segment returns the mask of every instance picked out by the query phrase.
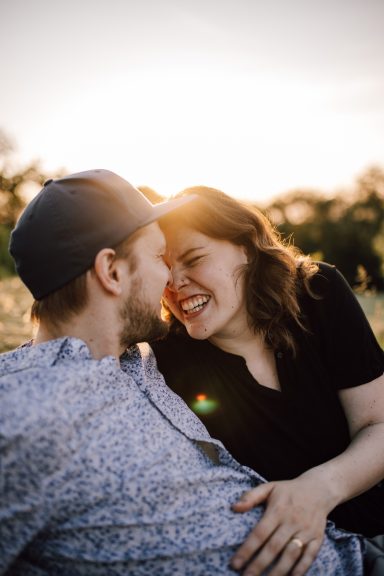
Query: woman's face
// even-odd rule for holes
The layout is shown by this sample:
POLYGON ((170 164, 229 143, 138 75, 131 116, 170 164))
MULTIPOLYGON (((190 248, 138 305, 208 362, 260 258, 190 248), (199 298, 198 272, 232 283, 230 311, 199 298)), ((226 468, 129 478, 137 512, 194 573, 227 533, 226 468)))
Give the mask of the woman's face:
POLYGON ((190 228, 169 227, 165 232, 167 243, 166 261, 170 267, 173 279, 164 292, 165 299, 174 316, 184 324, 190 336, 197 339, 209 339, 213 341, 220 338, 234 338, 248 328, 245 299, 244 280, 241 270, 247 260, 245 249, 226 241, 216 240, 190 228))

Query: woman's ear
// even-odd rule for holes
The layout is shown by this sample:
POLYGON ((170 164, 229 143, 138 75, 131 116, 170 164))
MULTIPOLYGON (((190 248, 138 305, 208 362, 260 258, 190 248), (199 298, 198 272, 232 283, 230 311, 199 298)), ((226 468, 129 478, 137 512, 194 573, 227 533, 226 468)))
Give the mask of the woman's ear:
POLYGON ((98 252, 94 262, 94 270, 95 274, 103 288, 109 293, 117 296, 121 295, 123 289, 122 284, 122 267, 124 263, 121 259, 117 259, 115 251, 110 248, 105 248, 98 252))

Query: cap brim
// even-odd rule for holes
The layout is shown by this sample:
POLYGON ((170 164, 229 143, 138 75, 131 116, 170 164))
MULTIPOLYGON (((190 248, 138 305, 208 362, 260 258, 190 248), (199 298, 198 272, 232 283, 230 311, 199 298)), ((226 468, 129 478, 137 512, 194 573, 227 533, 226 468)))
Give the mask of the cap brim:
POLYGON ((198 197, 195 193, 187 196, 182 197, 160 203, 153 206, 153 210, 151 216, 144 221, 139 227, 143 227, 149 224, 158 220, 169 213, 170 213, 185 205, 194 200, 198 197))

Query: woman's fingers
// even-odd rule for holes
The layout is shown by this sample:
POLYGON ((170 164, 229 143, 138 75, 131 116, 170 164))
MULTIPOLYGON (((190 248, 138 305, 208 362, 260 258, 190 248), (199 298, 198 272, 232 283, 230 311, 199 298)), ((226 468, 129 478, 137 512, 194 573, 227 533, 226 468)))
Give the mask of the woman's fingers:
POLYGON ((279 527, 258 553, 249 563, 244 572, 244 576, 258 576, 273 564, 274 566, 271 572, 275 576, 288 573, 300 557, 303 551, 304 545, 300 542, 300 546, 294 542, 292 537, 289 535, 284 527, 279 527), (279 563, 274 565, 275 561, 279 563))
POLYGON ((269 516, 264 516, 250 533, 242 545, 238 549, 232 559, 231 562, 232 567, 238 570, 243 568, 260 549, 264 550, 264 547, 266 543, 271 537, 278 525, 278 519, 271 515, 269 516))
POLYGON ((307 571, 315 559, 320 549, 322 543, 322 539, 315 539, 308 543, 305 549, 305 552, 300 559, 294 568, 292 572, 292 576, 301 576, 305 575, 307 571))
POLYGON ((258 505, 263 503, 269 496, 273 489, 274 483, 270 482, 270 483, 261 484, 255 488, 248 491, 244 493, 241 497, 241 499, 232 505, 232 509, 236 512, 244 512, 249 510, 258 505))
POLYGON ((260 576, 269 568, 268 576, 285 576, 290 573, 293 576, 304 576, 306 572, 316 557, 321 545, 321 539, 313 540, 307 543, 301 538, 295 536, 287 538, 285 533, 282 529, 276 531, 255 557, 248 562, 242 576, 260 576))
POLYGON ((293 576, 304 576, 308 569, 315 559, 321 545, 321 540, 313 540, 306 544, 299 538, 295 536, 296 537, 290 539, 281 555, 269 573, 269 576, 284 576, 289 573, 293 576), (301 545, 297 545, 299 541, 301 545))
POLYGON ((262 503, 266 503, 266 508, 260 521, 253 529, 244 542, 236 552, 231 562, 232 568, 245 570, 244 576, 254 576, 262 574, 267 568, 271 570, 270 575, 277 576, 289 573, 295 569, 294 576, 302 576, 311 564, 317 553, 323 540, 326 521, 326 512, 319 504, 319 499, 313 497, 312 483, 295 481, 273 482, 261 485, 243 495, 242 499, 232 507, 236 512, 245 512, 262 503))

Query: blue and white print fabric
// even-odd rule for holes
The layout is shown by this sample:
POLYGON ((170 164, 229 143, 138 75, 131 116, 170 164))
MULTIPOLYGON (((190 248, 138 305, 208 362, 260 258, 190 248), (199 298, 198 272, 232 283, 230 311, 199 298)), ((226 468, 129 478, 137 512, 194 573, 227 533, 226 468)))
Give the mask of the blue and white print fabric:
MULTIPOLYGON (((263 481, 256 473, 238 464, 218 441, 212 440, 202 424, 178 396, 169 390, 158 370, 151 349, 146 345, 132 346, 118 363, 111 355, 99 360, 93 359, 85 343, 75 338, 64 338, 33 346, 28 345, 0 356, 0 492, 0 574, 30 576, 130 576, 159 575, 202 576, 235 574, 228 565, 231 556, 261 516, 261 507, 243 515, 233 513, 229 507, 243 492, 263 481)), ((329 524, 323 546, 308 575, 360 576, 362 572, 361 543, 359 537, 337 530, 329 524)))

